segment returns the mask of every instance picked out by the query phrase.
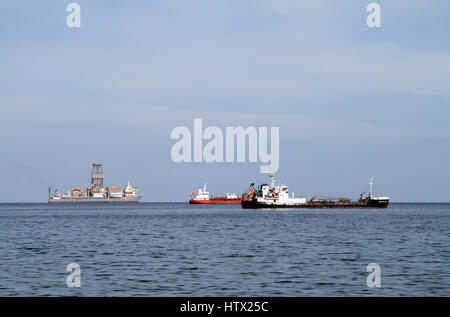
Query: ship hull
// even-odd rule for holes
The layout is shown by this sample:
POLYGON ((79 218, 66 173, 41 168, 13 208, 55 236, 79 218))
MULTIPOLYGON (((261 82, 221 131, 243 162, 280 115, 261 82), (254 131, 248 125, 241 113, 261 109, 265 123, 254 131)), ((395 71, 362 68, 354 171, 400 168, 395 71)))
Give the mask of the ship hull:
POLYGON ((80 203, 134 203, 138 203, 141 197, 141 195, 137 195, 136 197, 131 197, 109 198, 93 198, 71 199, 67 198, 55 199, 49 199, 48 202, 50 204, 80 203))
POLYGON ((377 201, 357 202, 342 203, 328 202, 297 204, 288 204, 266 203, 262 203, 255 200, 251 200, 249 201, 242 201, 241 205, 243 209, 261 209, 265 208, 276 209, 305 209, 314 208, 318 209, 335 208, 345 209, 356 208, 354 209, 361 208, 384 209, 388 207, 389 200, 381 200, 377 201))
POLYGON ((212 199, 207 199, 199 200, 193 199, 189 200, 189 203, 192 204, 237 204, 241 203, 242 199, 240 198, 233 199, 221 198, 210 198, 212 199))

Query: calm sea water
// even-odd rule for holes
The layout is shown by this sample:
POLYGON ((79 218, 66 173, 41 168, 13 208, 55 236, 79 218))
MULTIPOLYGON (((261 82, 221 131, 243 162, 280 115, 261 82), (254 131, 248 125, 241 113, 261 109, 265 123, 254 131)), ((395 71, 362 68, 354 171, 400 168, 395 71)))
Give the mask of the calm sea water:
POLYGON ((391 204, 387 210, 243 210, 238 206, 193 206, 177 203, 143 203, 135 205, 67 205, 27 204, 0 204, 0 296, 351 296, 450 296, 450 204, 391 204), (369 288, 366 283, 367 275, 366 268, 369 263, 378 263, 381 268, 381 288, 369 288), (68 263, 78 263, 81 268, 81 288, 68 288, 66 284, 68 263))

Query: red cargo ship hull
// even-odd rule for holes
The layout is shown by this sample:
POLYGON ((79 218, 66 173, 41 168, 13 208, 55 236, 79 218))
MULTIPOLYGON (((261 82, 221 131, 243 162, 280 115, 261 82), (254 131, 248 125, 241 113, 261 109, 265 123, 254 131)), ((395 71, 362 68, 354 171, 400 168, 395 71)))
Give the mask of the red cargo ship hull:
POLYGON ((194 199, 189 200, 189 203, 192 204, 240 204, 242 200, 242 198, 235 198, 217 197, 212 197, 214 198, 198 200, 194 199))

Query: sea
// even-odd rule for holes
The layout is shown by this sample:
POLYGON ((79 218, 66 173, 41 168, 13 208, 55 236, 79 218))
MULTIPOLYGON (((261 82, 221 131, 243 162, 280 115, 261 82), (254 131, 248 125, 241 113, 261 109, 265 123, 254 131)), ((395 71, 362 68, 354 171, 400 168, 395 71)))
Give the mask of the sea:
POLYGON ((428 203, 392 203, 385 209, 244 210, 238 205, 190 205, 186 203, 141 203, 137 204, 84 204, 62 205, 34 204, 0 204, 0 296, 247 296, 450 296, 450 204, 428 203))

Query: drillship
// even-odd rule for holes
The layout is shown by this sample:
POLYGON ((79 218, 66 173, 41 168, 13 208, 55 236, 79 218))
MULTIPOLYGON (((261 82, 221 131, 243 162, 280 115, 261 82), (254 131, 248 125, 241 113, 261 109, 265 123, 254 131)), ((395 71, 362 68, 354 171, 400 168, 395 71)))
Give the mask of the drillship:
POLYGON ((342 197, 314 197, 307 201, 306 197, 295 197, 293 193, 291 197, 289 197, 288 186, 284 185, 279 186, 275 186, 274 174, 270 174, 271 181, 270 186, 267 184, 263 184, 257 189, 254 188, 254 184, 251 184, 249 190, 243 194, 243 198, 241 204, 242 208, 248 209, 265 208, 387 208, 390 197, 378 197, 373 195, 373 181, 371 177, 369 185, 369 194, 366 196, 362 193, 359 200, 353 201, 348 198, 342 197))
POLYGON ((125 185, 123 191, 120 186, 109 186, 105 188, 103 186, 103 181, 104 177, 102 163, 93 163, 93 168, 91 176, 91 186, 84 188, 74 188, 68 189, 66 194, 62 195, 56 190, 52 196, 50 187, 49 192, 48 203, 138 203, 141 197, 136 191, 141 188, 137 187, 131 186, 129 182, 125 185))
POLYGON ((232 193, 227 193, 227 195, 223 197, 210 197, 209 193, 206 188, 206 182, 203 187, 203 190, 200 186, 196 195, 193 191, 190 195, 190 198, 189 203, 192 204, 233 204, 237 204, 241 203, 242 200, 243 199, 232 193))

